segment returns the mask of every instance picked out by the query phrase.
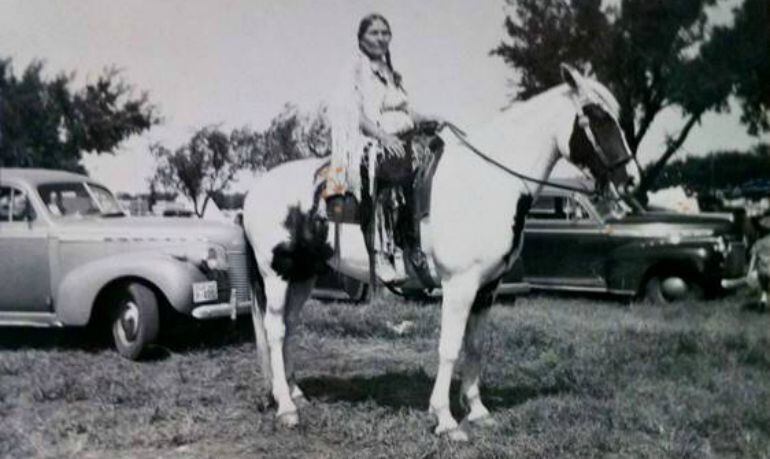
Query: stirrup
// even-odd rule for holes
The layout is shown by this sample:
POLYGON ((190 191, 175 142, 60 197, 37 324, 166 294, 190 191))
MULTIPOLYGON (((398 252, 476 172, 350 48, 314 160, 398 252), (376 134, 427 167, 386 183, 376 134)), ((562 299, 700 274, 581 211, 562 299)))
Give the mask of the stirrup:
POLYGON ((404 268, 403 260, 397 256, 393 263, 383 254, 378 252, 375 256, 377 276, 382 283, 393 285, 401 284, 409 279, 409 275, 404 268))
POLYGON ((427 289, 431 289, 437 286, 432 276, 428 262, 427 256, 419 246, 405 251, 405 255, 407 258, 407 272, 411 271, 419 280, 422 285, 427 289))

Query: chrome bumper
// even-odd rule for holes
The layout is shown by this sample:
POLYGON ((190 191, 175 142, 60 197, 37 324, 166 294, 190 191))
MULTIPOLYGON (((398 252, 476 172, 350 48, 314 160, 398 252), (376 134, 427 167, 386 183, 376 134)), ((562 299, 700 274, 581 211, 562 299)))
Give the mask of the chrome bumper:
POLYGON ((226 303, 210 304, 198 306, 192 310, 192 316, 197 319, 209 319, 225 317, 229 317, 234 321, 238 314, 250 312, 251 304, 251 300, 239 301, 236 289, 232 288, 230 296, 230 301, 226 303))

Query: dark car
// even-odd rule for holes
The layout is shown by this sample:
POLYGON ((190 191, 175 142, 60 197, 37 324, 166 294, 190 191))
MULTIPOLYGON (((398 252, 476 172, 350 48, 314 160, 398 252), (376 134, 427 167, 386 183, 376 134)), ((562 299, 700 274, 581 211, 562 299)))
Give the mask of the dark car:
MULTIPOLYGON (((635 210, 619 201, 592 198, 585 194, 547 187, 535 203, 527 219, 522 255, 524 279, 533 289, 604 292, 630 296, 642 296, 657 302, 665 302, 685 298, 719 294, 721 279, 741 276, 746 270, 746 246, 738 223, 730 213, 686 214, 670 212, 635 210)), ((516 275, 510 274, 503 281, 517 282, 516 275)))
POLYGON ((737 196, 753 200, 758 200, 763 198, 770 197, 770 179, 755 179, 746 182, 737 188, 736 192, 737 196))
MULTIPOLYGON (((546 187, 534 204, 527 219, 522 254, 502 282, 499 292, 519 294, 528 290, 598 292, 630 297, 642 297, 660 303, 720 294, 722 279, 742 277, 747 271, 747 250, 740 223, 732 213, 683 214, 672 212, 635 210, 621 201, 593 198, 586 194, 546 187)), ((315 293, 317 297, 359 300, 365 298, 365 285, 334 272, 320 278, 315 293)), ((417 289, 407 289, 407 295, 418 297, 423 292, 417 289)))

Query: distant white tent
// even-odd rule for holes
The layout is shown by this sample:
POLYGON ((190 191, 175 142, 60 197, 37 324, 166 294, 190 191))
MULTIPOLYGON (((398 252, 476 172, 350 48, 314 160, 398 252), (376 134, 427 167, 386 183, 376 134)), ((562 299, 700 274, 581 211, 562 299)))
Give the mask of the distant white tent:
POLYGON ((698 213, 700 211, 697 199, 693 196, 687 196, 682 186, 664 188, 654 192, 648 192, 648 205, 651 207, 662 208, 688 214, 698 213))
MULTIPOLYGON (((213 199, 209 199, 203 214, 202 218, 207 220, 220 221, 232 223, 233 219, 225 214, 218 206, 213 199)), ((202 203, 204 198, 202 196, 199 201, 202 203)))

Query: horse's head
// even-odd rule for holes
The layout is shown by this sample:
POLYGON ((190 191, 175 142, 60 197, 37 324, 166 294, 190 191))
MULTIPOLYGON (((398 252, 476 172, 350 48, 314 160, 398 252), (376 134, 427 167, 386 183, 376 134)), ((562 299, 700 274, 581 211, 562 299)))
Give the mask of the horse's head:
POLYGON ((587 169, 596 181, 598 188, 603 188, 611 183, 622 191, 628 190, 638 177, 638 171, 632 161, 632 155, 618 123, 619 106, 613 95, 600 83, 584 77, 572 67, 562 64, 562 75, 570 90, 569 94, 575 114, 571 129, 564 143, 562 154, 566 156, 573 164, 582 169, 587 169))

